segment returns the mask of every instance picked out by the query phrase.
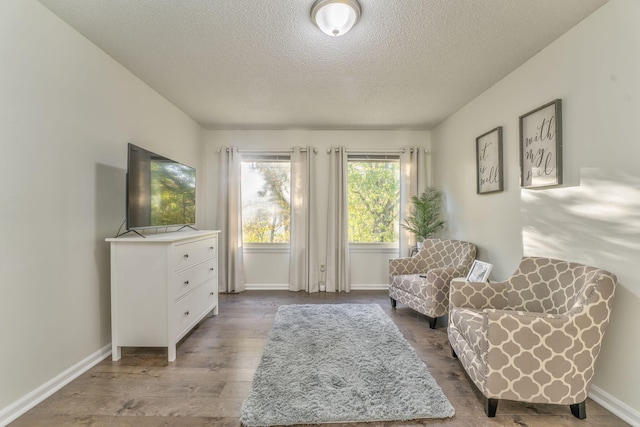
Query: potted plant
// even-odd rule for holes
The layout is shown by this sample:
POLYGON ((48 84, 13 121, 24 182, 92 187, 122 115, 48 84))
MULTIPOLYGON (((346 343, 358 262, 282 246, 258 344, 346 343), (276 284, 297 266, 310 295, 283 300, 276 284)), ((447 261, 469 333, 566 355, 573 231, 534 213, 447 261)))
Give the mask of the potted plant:
POLYGON ((419 196, 412 196, 411 199, 413 206, 410 214, 401 225, 405 229, 409 231, 415 235, 418 247, 418 251, 422 246, 422 242, 427 238, 431 237, 445 225, 445 221, 440 219, 441 207, 440 208, 441 196, 441 192, 430 186, 426 191, 419 196))

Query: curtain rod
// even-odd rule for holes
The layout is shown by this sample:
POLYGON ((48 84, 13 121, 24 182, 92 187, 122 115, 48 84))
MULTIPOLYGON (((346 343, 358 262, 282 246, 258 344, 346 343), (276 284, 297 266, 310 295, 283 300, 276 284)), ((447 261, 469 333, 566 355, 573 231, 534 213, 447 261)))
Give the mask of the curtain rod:
MULTIPOLYGON (((348 149, 344 151, 348 154, 363 154, 361 155, 370 154, 400 154, 404 153, 407 149, 391 150, 350 150, 348 149)), ((326 150, 328 155, 331 152, 332 148, 330 148, 326 150)), ((333 148, 335 152, 339 151, 339 148, 333 148)))
MULTIPOLYGON (((291 153, 295 150, 293 148, 289 149, 271 150, 247 149, 242 149, 236 148, 236 151, 243 153, 252 154, 282 154, 291 153)), ((302 152, 307 152, 309 148, 301 147, 300 150, 302 152)), ((317 148, 311 148, 314 154, 317 154, 317 148)), ((226 152, 229 152, 230 148, 226 147, 226 152)))
MULTIPOLYGON (((351 149, 344 150, 348 154, 364 154, 362 155, 369 154, 401 154, 406 152, 407 148, 401 148, 403 149, 391 150, 349 150, 351 149)), ((414 148, 409 148, 409 152, 412 153, 414 152, 414 148)), ((331 153, 332 148, 327 149, 327 154, 331 153)), ((425 147, 424 152, 426 153, 430 153, 425 147)), ((340 149, 336 148, 332 149, 337 152, 340 149)), ((419 147, 418 150, 423 147, 419 147)))

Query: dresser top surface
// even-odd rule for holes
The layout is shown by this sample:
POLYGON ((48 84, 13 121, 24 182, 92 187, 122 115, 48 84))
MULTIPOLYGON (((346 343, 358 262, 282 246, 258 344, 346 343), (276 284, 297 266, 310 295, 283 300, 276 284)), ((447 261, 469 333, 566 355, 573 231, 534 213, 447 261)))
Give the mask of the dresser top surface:
POLYGON ((142 237, 133 233, 130 235, 108 238, 105 239, 106 242, 139 242, 150 243, 157 242, 159 243, 174 242, 193 238, 213 236, 218 234, 221 230, 183 230, 179 231, 153 234, 148 234, 142 237))

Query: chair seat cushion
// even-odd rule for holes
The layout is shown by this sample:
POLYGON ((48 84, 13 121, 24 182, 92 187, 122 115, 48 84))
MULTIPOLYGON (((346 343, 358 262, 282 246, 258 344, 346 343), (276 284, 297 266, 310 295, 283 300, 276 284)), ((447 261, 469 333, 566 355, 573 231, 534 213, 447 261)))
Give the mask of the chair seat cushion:
POLYGON ((426 298, 426 292, 423 284, 426 279, 422 277, 418 274, 410 274, 406 275, 397 275, 393 277, 391 283, 391 287, 399 289, 411 294, 422 298, 426 298))
POLYGON ((480 356, 486 347, 485 342, 485 335, 482 327, 483 319, 483 315, 481 311, 475 309, 456 307, 449 314, 451 323, 462 336, 477 356, 480 356))

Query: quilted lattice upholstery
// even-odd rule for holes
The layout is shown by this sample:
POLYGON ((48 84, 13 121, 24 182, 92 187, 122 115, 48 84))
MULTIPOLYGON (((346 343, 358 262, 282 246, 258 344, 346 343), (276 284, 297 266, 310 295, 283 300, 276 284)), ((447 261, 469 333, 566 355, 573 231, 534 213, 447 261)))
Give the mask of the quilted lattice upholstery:
MULTIPOLYGON (((559 260, 524 256, 517 271, 507 281, 498 283, 475 283, 456 281, 451 284, 448 336, 453 350, 474 383, 487 399, 506 399, 537 403, 569 404, 574 412, 575 405, 584 405, 594 373, 594 369, 608 321, 616 283, 615 275, 597 268, 559 260)), ((580 418, 586 416, 583 409, 580 418)))
POLYGON ((441 239, 428 239, 424 241, 422 249, 412 257, 392 259, 389 262, 389 294, 391 299, 407 305, 413 309, 433 319, 446 315, 449 309, 449 284, 453 278, 466 276, 475 259, 476 251, 476 246, 471 243, 462 241, 441 239))

